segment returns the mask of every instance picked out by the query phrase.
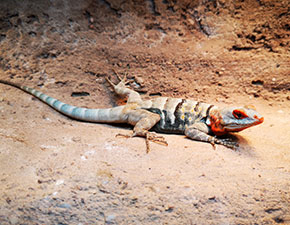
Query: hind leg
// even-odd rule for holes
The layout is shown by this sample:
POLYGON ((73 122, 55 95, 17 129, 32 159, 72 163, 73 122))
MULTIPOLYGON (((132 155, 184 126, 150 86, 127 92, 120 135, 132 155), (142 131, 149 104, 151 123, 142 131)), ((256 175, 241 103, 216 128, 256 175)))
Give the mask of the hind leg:
POLYGON ((145 137, 146 145, 146 150, 147 154, 150 150, 149 143, 149 141, 151 141, 159 144, 168 145, 163 136, 158 136, 154 133, 149 131, 154 125, 160 121, 160 116, 157 114, 148 111, 143 109, 137 109, 133 110, 130 110, 126 113, 128 117, 127 120, 128 123, 134 126, 133 133, 131 136, 119 134, 116 136, 121 136, 129 138, 130 137, 140 136, 141 137, 145 137))
POLYGON ((148 111, 143 109, 138 109, 129 113, 128 122, 132 125, 134 125, 133 133, 133 137, 138 136, 145 137, 146 145, 146 150, 147 154, 150 151, 149 142, 150 141, 165 145, 167 146, 168 145, 163 136, 158 136, 154 133, 148 131, 154 126, 154 125, 160 121, 160 116, 157 114, 148 111))
POLYGON ((121 78, 115 71, 115 73, 120 81, 116 86, 112 81, 107 78, 106 79, 110 85, 114 88, 115 93, 121 96, 125 96, 128 97, 127 103, 136 103, 138 104, 142 102, 142 101, 141 97, 139 93, 126 87, 126 83, 127 84, 130 82, 126 81, 126 76, 123 77, 125 78, 121 78))

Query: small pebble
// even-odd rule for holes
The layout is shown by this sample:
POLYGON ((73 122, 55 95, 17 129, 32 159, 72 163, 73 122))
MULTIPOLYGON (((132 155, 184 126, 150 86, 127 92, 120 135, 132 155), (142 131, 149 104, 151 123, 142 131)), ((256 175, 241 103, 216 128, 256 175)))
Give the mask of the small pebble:
POLYGON ((61 203, 63 204, 58 204, 57 207, 62 208, 71 208, 71 205, 67 203, 61 203))
POLYGON ((59 186, 57 185, 60 185, 64 183, 64 180, 57 180, 55 184, 55 185, 59 186))
POLYGON ((114 215, 108 215, 106 218, 107 223, 108 222, 113 222, 111 221, 115 220, 116 216, 114 215))
POLYGON ((73 137, 72 140, 74 142, 81 142, 81 138, 79 137, 73 137))
POLYGON ((19 224, 20 221, 19 220, 16 215, 12 215, 9 219, 10 219, 10 223, 13 224, 19 224))

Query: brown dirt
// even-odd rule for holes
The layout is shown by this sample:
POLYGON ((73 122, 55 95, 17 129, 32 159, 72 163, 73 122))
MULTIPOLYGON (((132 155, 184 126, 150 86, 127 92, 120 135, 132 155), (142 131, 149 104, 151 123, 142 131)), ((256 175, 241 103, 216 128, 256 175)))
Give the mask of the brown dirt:
POLYGON ((264 123, 235 135, 242 146, 236 152, 219 145, 215 152, 208 143, 195 142, 178 135, 165 135, 169 147, 151 143, 151 153, 146 154, 144 139, 140 138, 125 139, 114 137, 119 133, 130 134, 130 128, 100 124, 84 123, 72 120, 61 115, 46 105, 19 90, 0 84, 0 224, 263 224, 290 224, 290 157, 289 153, 290 147, 290 4, 288 0, 230 1, 175 1, 167 0, 123 1, 103 0, 69 1, 65 0, 47 1, 14 1, 2 0, 0 11, 0 79, 16 81, 38 89, 67 103, 94 108, 109 107, 120 102, 105 81, 106 76, 113 76, 113 69, 135 81, 130 86, 147 98, 157 96, 168 96, 192 98, 220 105, 236 105, 253 104, 265 118, 264 123), (78 96, 79 92, 89 96, 78 96))

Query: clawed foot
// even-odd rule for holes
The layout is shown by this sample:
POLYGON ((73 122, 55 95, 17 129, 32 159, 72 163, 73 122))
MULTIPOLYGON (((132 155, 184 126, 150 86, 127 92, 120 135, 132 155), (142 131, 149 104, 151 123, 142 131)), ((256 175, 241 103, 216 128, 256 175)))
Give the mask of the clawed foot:
MULTIPOLYGON (((151 141, 155 143, 163 145, 168 146, 168 144, 163 136, 157 136, 155 133, 147 132, 145 137, 146 147, 146 153, 149 153, 150 149, 149 141, 151 141)), ((117 137, 122 137, 129 138, 137 136, 133 134, 134 135, 130 135, 120 134, 120 133, 115 136, 117 137)))
POLYGON ((113 70, 119 80, 119 83, 117 85, 112 82, 109 78, 105 77, 105 78, 110 85, 114 88, 118 85, 126 86, 128 84, 132 82, 133 81, 128 81, 127 79, 127 75, 126 73, 122 79, 121 76, 114 70, 113 70))
POLYGON ((130 138, 133 136, 131 135, 127 135, 119 133, 118 134, 117 133, 115 137, 119 137, 130 138))
POLYGON ((157 135, 153 133, 147 132, 146 135, 146 153, 149 153, 150 150, 149 141, 156 142, 154 143, 161 144, 167 146, 168 146, 168 144, 163 136, 157 136, 157 135))
MULTIPOLYGON (((239 146, 239 144, 238 143, 233 141, 232 139, 228 138, 224 139, 220 139, 216 138, 215 141, 216 144, 220 144, 225 146, 234 150, 237 150, 239 146)), ((214 144, 212 144, 214 147, 215 148, 214 144)))

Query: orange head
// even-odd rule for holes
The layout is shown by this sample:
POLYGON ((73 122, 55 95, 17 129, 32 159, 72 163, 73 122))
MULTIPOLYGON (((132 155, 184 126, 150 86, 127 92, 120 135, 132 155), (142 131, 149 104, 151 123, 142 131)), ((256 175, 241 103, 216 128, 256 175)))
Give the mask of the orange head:
POLYGON ((216 135, 221 135, 225 134, 229 132, 238 132, 245 129, 259 124, 263 122, 265 120, 264 119, 254 108, 249 106, 244 106, 246 107, 232 107, 226 108, 219 110, 214 108, 210 111, 209 115, 209 119, 207 123, 211 128, 212 132, 216 135))

